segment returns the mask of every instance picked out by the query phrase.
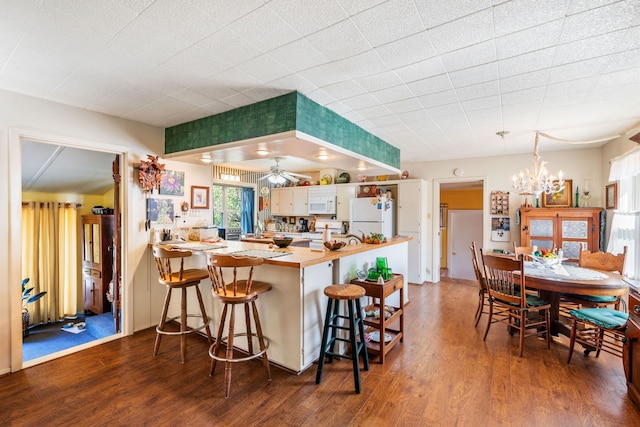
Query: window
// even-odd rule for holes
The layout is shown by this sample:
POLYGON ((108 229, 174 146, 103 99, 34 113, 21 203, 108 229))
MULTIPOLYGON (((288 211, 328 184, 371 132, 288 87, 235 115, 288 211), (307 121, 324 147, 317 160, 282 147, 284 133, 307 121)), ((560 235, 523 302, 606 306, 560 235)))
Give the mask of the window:
POLYGON ((212 185, 213 217, 213 224, 218 227, 231 228, 241 228, 241 213, 242 187, 217 185, 212 185))
POLYGON ((640 148, 636 148, 628 153, 613 159, 611 163, 610 182, 619 181, 618 192, 617 208, 613 216, 607 251, 613 253, 622 253, 624 246, 629 247, 625 261, 625 275, 630 278, 636 280, 640 279, 640 263, 638 259, 640 252, 640 239, 636 239, 640 231, 640 148))

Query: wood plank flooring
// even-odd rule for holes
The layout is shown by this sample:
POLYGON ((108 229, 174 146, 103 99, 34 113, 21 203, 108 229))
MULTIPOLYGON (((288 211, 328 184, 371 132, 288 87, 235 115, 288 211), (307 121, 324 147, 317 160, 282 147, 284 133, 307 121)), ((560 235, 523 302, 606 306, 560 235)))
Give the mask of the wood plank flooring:
POLYGON ((326 366, 321 385, 315 385, 315 365, 298 376, 272 367, 273 382, 267 383, 261 362, 234 364, 230 399, 224 399, 224 372, 220 367, 213 378, 208 376, 209 362, 206 339, 190 336, 186 364, 180 364, 179 340, 164 337, 159 357, 152 356, 155 333, 151 329, 0 378, 0 426, 98 425, 177 426, 187 425, 274 426, 391 426, 640 426, 640 410, 626 397, 626 385, 621 360, 604 353, 597 359, 576 352, 570 365, 565 364, 568 351, 567 338, 555 338, 549 351, 541 338, 526 338, 524 358, 518 357, 518 336, 509 337, 505 327, 493 325, 486 342, 482 340, 486 317, 474 329, 473 318, 477 300, 476 286, 466 282, 444 281, 438 284, 409 285, 410 303, 406 308, 405 341, 389 352, 384 366, 373 360, 369 372, 362 372, 362 394, 355 395, 350 361, 344 360, 326 366))

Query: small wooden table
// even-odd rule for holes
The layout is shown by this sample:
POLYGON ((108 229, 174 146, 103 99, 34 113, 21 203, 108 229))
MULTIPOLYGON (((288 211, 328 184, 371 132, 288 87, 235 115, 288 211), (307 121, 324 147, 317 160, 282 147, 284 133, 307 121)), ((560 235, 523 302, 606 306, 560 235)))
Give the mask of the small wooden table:
POLYGON ((358 285, 365 289, 365 295, 373 298, 373 303, 365 308, 365 312, 378 309, 380 313, 379 318, 369 317, 365 317, 364 323, 367 327, 367 333, 377 330, 380 336, 379 343, 368 341, 367 346, 369 353, 378 354, 380 363, 384 363, 386 353, 398 343, 403 341, 404 325, 404 278, 402 274, 394 274, 393 278, 382 284, 375 282, 353 279, 350 283, 358 285), (397 291, 399 291, 399 307, 392 307, 385 304, 385 299, 397 291), (385 306, 390 308, 394 311, 389 318, 386 318, 384 311, 385 306), (394 320, 399 320, 399 329, 394 329, 389 326, 394 320), (389 334, 391 338, 390 342, 385 342, 385 333, 389 334))

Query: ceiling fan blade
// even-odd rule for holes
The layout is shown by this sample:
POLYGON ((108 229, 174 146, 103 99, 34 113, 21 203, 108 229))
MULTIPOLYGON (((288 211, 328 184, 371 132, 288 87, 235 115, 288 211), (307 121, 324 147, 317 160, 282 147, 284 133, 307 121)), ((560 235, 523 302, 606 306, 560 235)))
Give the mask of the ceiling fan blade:
POLYGON ((298 179, 290 174, 292 173, 287 172, 283 172, 281 175, 282 177, 295 183, 299 182, 299 179, 298 179))
POLYGON ((274 174, 270 173, 268 174, 267 174, 264 176, 258 179, 258 181, 262 180, 267 179, 274 174))
POLYGON ((311 177, 307 175, 301 174, 290 172, 284 172, 290 175, 298 177, 303 178, 311 179, 311 177))

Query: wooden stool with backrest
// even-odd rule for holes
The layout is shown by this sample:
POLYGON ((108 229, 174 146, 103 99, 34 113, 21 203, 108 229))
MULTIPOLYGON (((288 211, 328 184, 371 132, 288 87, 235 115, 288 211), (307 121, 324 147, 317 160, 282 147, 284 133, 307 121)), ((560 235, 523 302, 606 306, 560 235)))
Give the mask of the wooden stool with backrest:
MULTIPOLYGON (((324 294, 328 297, 328 301, 322 337, 322 341, 316 377, 316 384, 320 384, 326 357, 328 358, 328 363, 332 363, 334 357, 343 358, 352 360, 354 380, 356 393, 360 393, 361 389, 360 383, 359 354, 363 357, 364 370, 368 372, 369 366, 368 355, 366 347, 366 338, 364 330, 364 324, 363 311, 361 307, 360 299, 365 296, 366 291, 363 287, 352 284, 336 284, 325 287, 324 294), (350 345, 349 353, 341 352, 335 348, 336 342, 343 342, 350 345), (342 314, 340 310, 340 301, 347 301, 347 315, 342 314), (344 331, 348 334, 346 338, 338 334, 338 331, 344 331)), ((380 340, 385 339, 384 331, 380 331, 380 340)))
POLYGON ((489 294, 489 318, 483 340, 486 340, 491 324, 498 322, 506 323, 511 334, 515 329, 520 332, 519 354, 522 358, 524 346, 524 338, 529 336, 546 335, 547 348, 550 348, 550 304, 535 295, 527 294, 526 289, 526 279, 524 273, 524 261, 499 256, 485 255, 481 248, 482 259, 484 266, 487 290, 489 294), (527 334, 527 330, 534 330, 527 334))
POLYGON ((257 358, 261 358, 269 381, 271 381, 270 367, 267 355, 269 340, 263 333, 256 304, 258 296, 272 289, 272 285, 261 281, 253 280, 254 268, 264 263, 264 259, 255 257, 244 257, 220 254, 211 254, 207 263, 212 286, 212 296, 223 304, 223 307, 215 343, 210 346, 209 353, 211 360, 210 376, 214 376, 216 365, 218 361, 225 363, 225 398, 229 397, 231 384, 232 364, 257 358), (245 332, 235 333, 235 307, 240 304, 244 305, 245 323, 245 332), (247 340, 246 356, 236 357, 234 353, 234 339, 240 336, 246 336, 247 340), (229 318, 226 336, 223 336, 227 317, 229 318), (220 351, 223 343, 226 349, 225 354, 221 356, 220 351), (251 311, 253 315, 253 326, 251 322, 251 311))
POLYGON ((475 314, 475 326, 477 326, 483 313, 489 313, 485 311, 485 306, 487 302, 488 294, 486 287, 486 281, 484 275, 484 269, 478 256, 477 249, 475 242, 472 242, 470 248, 473 266, 475 275, 478 282, 478 295, 479 299, 478 303, 478 307, 475 314))
POLYGON ((209 325, 210 321, 207 316, 199 286, 201 280, 208 278, 208 272, 204 269, 184 269, 184 260, 192 255, 192 251, 178 250, 172 249, 167 246, 157 246, 152 247, 159 275, 159 283, 166 286, 167 291, 160 321, 156 329, 157 333, 154 348, 154 357, 158 354, 162 335, 179 335, 181 339, 181 360, 183 364, 186 359, 186 335, 200 330, 205 329, 209 343, 211 345, 212 339, 209 325), (181 289, 180 317, 167 318, 173 289, 181 289), (201 314, 187 314, 187 290, 190 286, 194 288, 199 302, 201 314), (187 324, 187 318, 200 318, 203 325, 190 329, 187 324), (180 331, 175 331, 167 328, 167 324, 180 318, 180 331), (179 261, 179 266, 172 265, 179 261))

